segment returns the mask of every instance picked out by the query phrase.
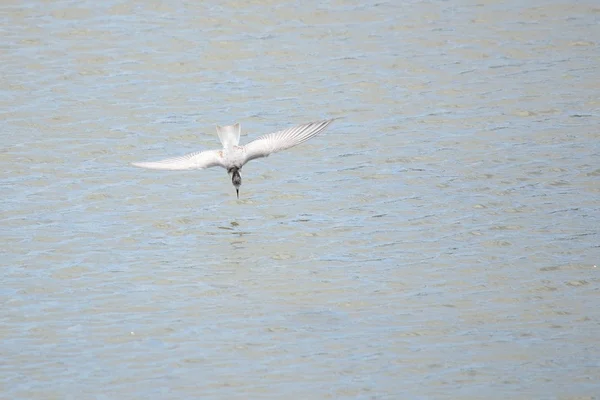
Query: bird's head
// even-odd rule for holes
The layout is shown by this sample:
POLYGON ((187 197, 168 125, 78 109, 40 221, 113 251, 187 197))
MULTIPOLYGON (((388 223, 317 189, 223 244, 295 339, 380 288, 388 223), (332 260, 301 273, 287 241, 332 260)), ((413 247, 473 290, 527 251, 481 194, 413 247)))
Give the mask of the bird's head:
POLYGON ((232 176, 232 183, 236 189, 236 193, 239 200, 239 187, 241 186, 242 182, 241 176, 238 168, 232 168, 232 169, 228 171, 232 176))

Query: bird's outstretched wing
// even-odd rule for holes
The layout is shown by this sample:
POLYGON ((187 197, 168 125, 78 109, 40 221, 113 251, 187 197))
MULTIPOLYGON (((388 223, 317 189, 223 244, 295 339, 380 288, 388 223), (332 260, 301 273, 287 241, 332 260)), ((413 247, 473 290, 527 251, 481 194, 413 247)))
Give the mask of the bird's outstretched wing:
POLYGON ((264 135, 249 143, 244 146, 245 154, 244 164, 251 160, 262 157, 266 157, 272 154, 295 146, 313 137, 327 128, 335 119, 330 119, 306 124, 264 135))
POLYGON ((201 169, 217 166, 226 167, 223 163, 222 152, 218 150, 211 150, 207 151, 196 152, 181 156, 153 162, 136 162, 131 164, 138 167, 151 169, 170 170, 178 170, 201 169))

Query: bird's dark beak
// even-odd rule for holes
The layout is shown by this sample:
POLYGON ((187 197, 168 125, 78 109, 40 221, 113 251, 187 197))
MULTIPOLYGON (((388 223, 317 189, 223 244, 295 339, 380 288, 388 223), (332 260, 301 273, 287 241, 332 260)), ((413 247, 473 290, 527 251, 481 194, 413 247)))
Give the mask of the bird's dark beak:
POLYGON ((237 197, 239 200, 239 190, 240 189, 236 188, 237 197))

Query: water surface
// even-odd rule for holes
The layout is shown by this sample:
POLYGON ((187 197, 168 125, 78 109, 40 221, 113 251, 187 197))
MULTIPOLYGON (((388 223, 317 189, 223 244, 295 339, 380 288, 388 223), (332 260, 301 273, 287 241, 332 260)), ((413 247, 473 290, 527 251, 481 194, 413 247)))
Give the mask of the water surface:
POLYGON ((264 1, 170 3, 120 1, 34 1, 3 3, 0 129, 2 284, 0 291, 0 386, 7 399, 87 398, 314 398, 383 399, 412 398, 539 398, 590 399, 600 393, 598 302, 600 250, 599 15, 597 2, 519 1, 450 2, 446 1, 285 3, 264 1), (264 133, 312 120, 343 116, 327 132, 297 148, 245 166, 239 202, 224 170, 165 172, 135 169, 128 164, 218 146, 214 125, 241 122, 246 141, 264 133))

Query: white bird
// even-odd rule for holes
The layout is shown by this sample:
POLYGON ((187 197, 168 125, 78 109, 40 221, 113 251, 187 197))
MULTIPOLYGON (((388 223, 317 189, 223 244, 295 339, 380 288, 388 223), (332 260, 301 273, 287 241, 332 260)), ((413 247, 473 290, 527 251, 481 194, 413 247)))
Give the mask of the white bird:
POLYGON ((240 124, 216 127, 218 135, 223 146, 222 150, 210 150, 196 152, 181 156, 154 162, 136 162, 131 164, 135 166, 152 169, 167 170, 178 170, 201 169, 218 166, 226 169, 230 175, 239 199, 239 188, 242 182, 240 172, 243 165, 254 159, 268 156, 272 154, 295 146, 313 137, 327 128, 335 119, 330 119, 301 125, 261 136, 255 140, 243 146, 239 145, 241 129, 240 124))

